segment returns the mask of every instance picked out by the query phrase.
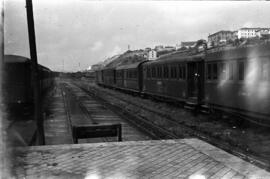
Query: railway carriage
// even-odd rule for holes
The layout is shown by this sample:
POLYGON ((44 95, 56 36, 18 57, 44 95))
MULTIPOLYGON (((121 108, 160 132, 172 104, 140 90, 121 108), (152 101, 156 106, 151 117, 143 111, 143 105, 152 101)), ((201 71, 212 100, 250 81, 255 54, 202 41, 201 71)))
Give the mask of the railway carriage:
POLYGON ((96 79, 96 83, 100 85, 104 84, 103 83, 103 81, 102 70, 100 70, 102 69, 98 70, 94 73, 97 73, 95 75, 96 79))
POLYGON ((116 67, 116 87, 118 88, 122 88, 120 89, 124 88, 124 66, 119 66, 121 67, 116 67))
POLYGON ((209 51, 206 56, 206 61, 205 66, 206 70, 205 93, 205 101, 211 108, 225 110, 231 112, 240 114, 246 117, 258 118, 258 120, 269 119, 270 117, 270 110, 269 112, 270 103, 270 44, 264 44, 255 46, 231 48, 231 49, 213 52, 209 51))
MULTIPOLYGON (((33 84, 31 70, 31 63, 30 59, 21 56, 11 55, 5 55, 4 58, 4 74, 3 72, 4 77, 2 89, 3 92, 4 102, 9 110, 26 110, 22 108, 27 108, 33 105, 33 84)), ((38 67, 40 78, 39 83, 42 94, 43 94, 52 86, 54 81, 52 72, 47 68, 40 65, 38 67)))
POLYGON ((109 87, 114 87, 116 83, 116 77, 115 68, 113 67, 108 67, 101 70, 101 76, 102 80, 100 80, 104 83, 102 84, 109 87))
POLYGON ((143 92, 149 94, 153 95, 157 95, 161 97, 170 98, 174 100, 183 101, 191 101, 195 103, 201 102, 203 96, 204 64, 204 54, 202 53, 194 55, 179 53, 179 52, 172 55, 161 57, 157 60, 145 63, 143 66, 143 75, 144 73, 143 82, 143 92))
POLYGON ((270 43, 257 45, 240 47, 227 47, 212 49, 201 52, 177 52, 160 57, 156 60, 152 61, 147 61, 112 68, 104 69, 96 73, 99 74, 98 79, 108 86, 119 88, 129 91, 135 91, 144 94, 166 99, 185 102, 185 106, 193 107, 199 107, 203 112, 207 109, 212 109, 216 111, 228 112, 234 114, 261 124, 265 124, 270 122, 270 51, 270 43))
POLYGON ((41 80, 40 81, 40 88, 42 91, 43 92, 47 91, 52 85, 53 87, 54 80, 51 80, 55 77, 52 75, 54 75, 51 70, 43 66, 39 65, 39 71, 40 79, 43 79, 41 80))
POLYGON ((137 92, 141 92, 142 90, 142 81, 143 77, 142 70, 142 64, 146 62, 147 61, 142 61, 144 62, 139 62, 131 64, 125 65, 120 66, 116 68, 116 87, 119 88, 123 89, 137 92))

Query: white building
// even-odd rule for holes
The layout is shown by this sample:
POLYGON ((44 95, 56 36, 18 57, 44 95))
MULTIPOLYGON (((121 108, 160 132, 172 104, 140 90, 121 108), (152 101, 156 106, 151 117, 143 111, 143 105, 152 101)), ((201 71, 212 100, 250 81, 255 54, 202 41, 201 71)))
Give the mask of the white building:
POLYGON ((237 34, 238 38, 238 39, 243 38, 248 38, 261 37, 261 34, 267 32, 269 33, 270 29, 270 28, 242 28, 240 29, 239 29, 237 34))
POLYGON ((157 52, 154 50, 150 50, 148 53, 147 59, 150 60, 155 60, 157 57, 157 52))

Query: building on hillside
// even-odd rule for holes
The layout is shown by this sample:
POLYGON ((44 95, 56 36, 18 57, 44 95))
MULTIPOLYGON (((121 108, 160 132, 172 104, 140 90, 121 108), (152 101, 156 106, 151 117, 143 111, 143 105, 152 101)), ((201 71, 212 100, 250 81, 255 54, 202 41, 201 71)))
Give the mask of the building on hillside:
POLYGON ((209 47, 213 46, 217 46, 225 43, 225 44, 229 41, 235 41, 233 40, 237 39, 236 32, 234 31, 226 31, 222 30, 208 36, 208 45, 209 47))
POLYGON ((154 50, 150 50, 147 55, 147 60, 155 60, 157 57, 157 52, 154 50))
POLYGON ((151 49, 152 48, 148 47, 147 48, 146 47, 144 51, 147 52, 151 51, 151 49))
POLYGON ((177 49, 173 46, 165 46, 163 49, 163 50, 172 51, 177 49))
POLYGON ((103 66, 102 64, 96 64, 92 65, 90 70, 94 70, 93 71, 101 69, 103 66))
POLYGON ((270 34, 270 28, 263 28, 261 29, 256 32, 256 36, 260 38, 262 38, 264 36, 269 36, 270 34))
POLYGON ((187 41, 185 42, 181 42, 181 44, 177 44, 176 46, 176 50, 181 49, 187 49, 194 48, 196 45, 197 41, 187 41))
POLYGON ((162 51, 164 49, 163 45, 157 45, 159 46, 155 46, 154 50, 157 51, 162 51))
POLYGON ((263 33, 264 34, 269 34, 270 32, 270 28, 241 28, 240 30, 239 28, 237 35, 238 35, 238 39, 245 38, 243 39, 250 38, 261 37, 263 33))

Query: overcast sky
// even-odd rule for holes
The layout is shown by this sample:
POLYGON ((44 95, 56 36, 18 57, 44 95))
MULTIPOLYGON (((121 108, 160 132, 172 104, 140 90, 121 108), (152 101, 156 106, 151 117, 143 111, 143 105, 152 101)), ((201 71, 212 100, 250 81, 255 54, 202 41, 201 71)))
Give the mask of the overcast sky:
MULTIPOLYGON (((259 1, 245 2, 239 2, 233 1, 229 2, 183 1, 123 1, 114 2, 79 0, 33 0, 38 59, 40 63, 54 70, 63 70, 63 60, 65 71, 75 71, 79 69, 85 69, 89 66, 117 54, 125 52, 130 44, 131 50, 142 49, 159 45, 173 45, 178 44, 182 41, 191 41, 201 39, 207 39, 208 34, 221 30, 236 30, 242 27, 270 27, 270 2, 259 1)), ((5 53, 30 57, 29 52, 25 0, 5 0, 5 53)))

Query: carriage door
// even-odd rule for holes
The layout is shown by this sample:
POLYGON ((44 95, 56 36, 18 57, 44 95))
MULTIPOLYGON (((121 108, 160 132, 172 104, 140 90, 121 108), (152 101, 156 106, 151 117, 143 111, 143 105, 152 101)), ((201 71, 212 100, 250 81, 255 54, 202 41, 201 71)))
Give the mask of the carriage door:
POLYGON ((204 86, 203 88, 204 72, 204 65, 203 61, 198 61, 194 62, 190 62, 187 64, 188 72, 188 97, 194 99, 198 100, 199 102, 202 98, 203 96, 203 92, 204 86))

